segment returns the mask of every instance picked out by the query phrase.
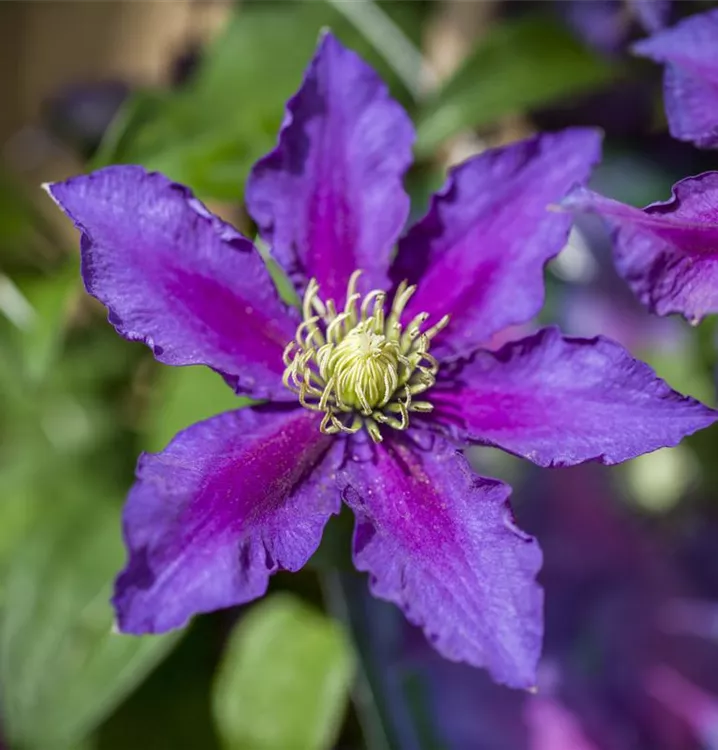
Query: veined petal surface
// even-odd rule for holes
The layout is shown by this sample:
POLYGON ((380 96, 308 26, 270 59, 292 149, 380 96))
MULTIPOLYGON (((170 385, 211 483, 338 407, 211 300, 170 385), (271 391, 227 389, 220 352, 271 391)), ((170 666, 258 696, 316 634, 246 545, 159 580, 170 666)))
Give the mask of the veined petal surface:
POLYGON ((333 441, 319 431, 320 416, 302 409, 283 410, 259 406, 226 413, 194 425, 179 434, 161 454, 143 454, 138 464, 137 477, 124 511, 124 534, 129 553, 128 565, 117 579, 114 600, 120 630, 131 633, 156 633, 183 626, 192 615, 247 602, 265 593, 270 575, 280 569, 294 571, 300 569, 318 547, 326 520, 340 507, 340 494, 331 476, 340 460, 343 441, 333 441))
POLYGON ((487 668, 496 680, 511 686, 527 688, 534 686, 542 636, 542 592, 535 579, 541 564, 541 553, 536 541, 516 528, 508 502, 510 487, 498 481, 474 475, 464 457, 439 436, 428 449, 392 438, 347 462, 341 481, 347 484, 343 497, 355 513, 354 561, 357 568, 370 574, 371 593, 399 605, 411 622, 420 626, 434 646, 445 658, 487 668))
POLYGON ((563 337, 556 328, 547 328, 520 341, 509 343, 496 353, 482 350, 469 360, 459 360, 443 371, 445 380, 431 391, 436 417, 459 440, 495 446, 528 459, 541 466, 568 466, 593 460, 606 464, 615 464, 662 447, 673 446, 686 436, 715 422, 718 412, 674 391, 647 365, 635 359, 618 344, 606 338, 583 339, 563 337))
POLYGON ((282 303, 261 257, 253 246, 232 227, 211 214, 188 190, 158 173, 149 173, 139 166, 115 166, 47 186, 50 195, 81 231, 82 271, 86 289, 109 309, 109 320, 124 338, 146 342, 159 361, 172 365, 206 364, 221 373, 237 391, 256 398, 291 399, 291 395, 281 384, 283 347, 294 337, 298 317, 282 303))
POLYGON ((254 166, 245 192, 248 208, 272 252, 302 294, 307 278, 316 277, 324 297, 343 303, 349 277, 356 268, 365 270, 360 289, 386 288, 390 254, 409 214, 409 199, 402 186, 403 175, 410 164, 414 130, 408 115, 389 95, 387 88, 372 68, 328 32, 323 34, 299 91, 289 100, 277 147, 254 166))
POLYGON ((562 204, 572 209, 596 214, 602 217, 611 231, 616 268, 642 303, 652 312, 661 316, 679 312, 692 323, 697 323, 706 315, 718 312, 718 172, 708 172, 698 176, 686 178, 675 185, 671 199, 639 209, 602 196, 586 189, 577 189, 562 204))
POLYGON ((419 287, 406 312, 407 320, 425 310, 437 318, 450 313, 452 321, 436 341, 432 354, 466 353, 489 341, 493 334, 513 324, 524 323, 537 314, 544 302, 544 265, 564 247, 573 220, 548 207, 559 202, 573 187, 584 184, 600 155, 600 136, 596 130, 579 128, 536 136, 521 142, 484 152, 453 169, 444 188, 434 197, 427 215, 400 241, 398 257, 391 273, 396 284, 405 279, 419 287))

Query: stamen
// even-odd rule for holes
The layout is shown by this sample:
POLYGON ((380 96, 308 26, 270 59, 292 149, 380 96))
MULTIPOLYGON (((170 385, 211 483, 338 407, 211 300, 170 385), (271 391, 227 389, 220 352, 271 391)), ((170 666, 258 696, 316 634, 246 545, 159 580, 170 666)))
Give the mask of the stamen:
POLYGON ((324 412, 319 429, 326 434, 352 434, 364 427, 375 442, 382 441, 380 425, 402 430, 408 429, 411 412, 426 413, 432 410, 432 404, 424 400, 416 401, 413 397, 428 390, 434 385, 438 368, 437 360, 427 352, 432 340, 450 321, 446 315, 426 331, 421 331, 429 316, 426 312, 416 315, 407 326, 402 326, 401 317, 417 287, 404 281, 398 285, 389 314, 385 315, 386 294, 381 290, 373 290, 363 297, 355 290, 362 271, 357 270, 350 277, 343 311, 338 314, 334 300, 320 300, 318 284, 314 278, 308 283, 302 304, 303 320, 298 327, 294 340, 288 343, 283 352, 284 371, 282 382, 288 389, 297 394, 300 404, 309 410, 324 412))

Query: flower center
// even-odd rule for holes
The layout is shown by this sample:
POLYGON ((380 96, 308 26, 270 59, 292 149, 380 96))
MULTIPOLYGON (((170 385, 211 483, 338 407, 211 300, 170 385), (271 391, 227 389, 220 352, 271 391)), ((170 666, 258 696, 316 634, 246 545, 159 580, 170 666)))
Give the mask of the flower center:
POLYGON ((283 357, 286 368, 283 377, 284 385, 298 395, 300 403, 307 409, 325 412, 320 428, 326 434, 353 433, 365 426, 375 443, 382 440, 380 424, 404 431, 409 426, 409 412, 429 412, 434 407, 427 401, 414 398, 434 385, 439 363, 429 352, 431 339, 449 323, 448 315, 426 331, 421 328, 429 317, 427 313, 418 314, 405 328, 399 320, 416 287, 403 282, 398 287, 389 314, 385 316, 385 292, 375 289, 363 298, 355 289, 361 271, 355 271, 349 281, 344 311, 338 313, 333 300, 322 301, 319 296, 319 287, 315 279, 310 280, 303 299, 303 321, 298 327, 295 339, 286 346, 283 357))

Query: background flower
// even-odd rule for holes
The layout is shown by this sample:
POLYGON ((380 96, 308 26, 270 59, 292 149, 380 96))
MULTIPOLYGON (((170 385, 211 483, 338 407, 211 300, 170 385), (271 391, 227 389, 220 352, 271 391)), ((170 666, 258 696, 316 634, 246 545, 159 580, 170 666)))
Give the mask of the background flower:
POLYGON ((659 316, 677 312, 696 324, 706 315, 717 311, 718 305, 715 295, 716 254, 715 249, 716 232, 715 221, 718 211, 718 172, 709 172, 693 178, 686 178, 675 185, 670 200, 652 204, 643 209, 638 209, 601 196, 588 190, 576 191, 563 202, 566 207, 596 213, 603 217, 611 231, 617 269, 643 304, 659 316))
POLYGON ((718 36, 718 11, 692 15, 676 25, 634 45, 633 52, 665 64, 664 83, 665 106, 671 134, 677 139, 690 141, 701 148, 713 148, 718 146, 718 56, 715 41, 718 36))

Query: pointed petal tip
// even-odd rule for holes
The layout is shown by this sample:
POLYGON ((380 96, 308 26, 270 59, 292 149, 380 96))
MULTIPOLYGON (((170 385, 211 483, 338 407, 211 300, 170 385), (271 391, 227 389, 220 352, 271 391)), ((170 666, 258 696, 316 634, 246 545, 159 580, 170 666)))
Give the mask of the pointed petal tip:
POLYGON ((629 45, 628 50, 632 55, 640 57, 652 57, 651 52, 652 46, 650 37, 639 40, 629 45))
POLYGON ((366 290, 385 287, 393 248, 405 225, 411 204, 403 186, 404 175, 412 162, 412 144, 416 135, 409 116, 391 96, 385 81, 354 50, 345 46, 329 29, 321 29, 318 44, 298 91, 288 100, 277 146, 253 166, 244 192, 247 208, 276 259, 302 295, 308 279, 314 276, 321 284, 325 295, 341 305, 349 277, 357 267, 366 270, 362 283, 366 290))
POLYGON ((42 182, 40 187, 50 198, 56 206, 62 210, 64 210, 61 204, 54 193, 54 187, 60 183, 54 182, 42 182))
POLYGON ((178 434, 162 453, 144 456, 125 506, 123 520, 125 541, 129 554, 125 568, 116 579, 113 604, 121 631, 135 635, 157 634, 185 627, 195 615, 249 602, 265 595, 270 578, 277 570, 298 571, 318 548, 326 521, 339 511, 339 498, 331 478, 335 473, 344 450, 340 441, 331 442, 319 432, 316 417, 307 411, 249 407, 198 423, 178 434))
POLYGON ((576 211, 587 210, 590 205, 593 192, 584 186, 576 186, 556 205, 563 210, 574 210, 576 211))
POLYGON ((319 31, 317 41, 318 46, 323 44, 330 40, 338 41, 335 35, 330 26, 322 26, 319 31))
POLYGON ((453 444, 437 440, 427 452, 391 440, 386 447, 375 447, 375 463, 347 465, 344 481, 350 490, 343 496, 357 518, 354 535, 354 562, 358 570, 370 573, 369 587, 372 595, 399 605, 410 622, 421 627, 428 641, 444 658, 488 670, 495 681, 515 689, 525 689, 536 684, 542 637, 543 592, 536 579, 543 558, 537 542, 508 522, 510 488, 502 481, 476 476, 453 444))
POLYGON ((220 373, 236 391, 260 399, 288 400, 288 393, 281 383, 283 341, 291 340, 297 324, 296 315, 280 299, 265 264, 250 241, 210 211, 197 199, 192 191, 157 172, 148 172, 138 165, 115 165, 49 185, 45 190, 81 232, 82 273, 87 291, 109 308, 111 325, 125 338, 147 344, 159 360, 170 365, 206 365, 220 373))
POLYGON ((569 466, 594 460, 610 466, 662 448, 675 446, 685 437, 710 426, 718 420, 718 411, 673 390, 646 364, 636 359, 619 344, 603 336, 587 339, 563 336, 557 328, 549 326, 519 341, 509 343, 497 352, 477 355, 463 364, 457 375, 462 384, 452 392, 442 391, 435 401, 439 420, 443 422, 444 415, 461 413, 464 424, 455 435, 456 439, 495 446, 545 467, 569 466))
POLYGON ((470 351, 488 341, 495 332, 533 319, 544 303, 544 265, 565 247, 573 219, 566 211, 546 211, 547 205, 559 205, 566 193, 587 182, 601 155, 602 133, 597 128, 578 127, 534 135, 524 140, 484 152, 455 167, 442 188, 432 199, 428 213, 402 237, 392 272, 394 282, 406 277, 412 283, 420 282, 418 292, 407 308, 407 318, 423 309, 439 317, 451 313, 453 321, 436 346, 439 356, 451 356, 470 351), (456 283, 456 268, 462 268, 462 283, 456 283), (480 245, 489 248, 477 254, 474 249, 480 245), (514 294, 517 287, 522 288, 522 296, 514 294))

